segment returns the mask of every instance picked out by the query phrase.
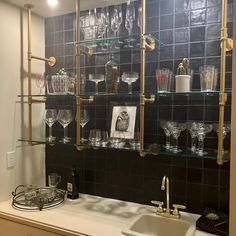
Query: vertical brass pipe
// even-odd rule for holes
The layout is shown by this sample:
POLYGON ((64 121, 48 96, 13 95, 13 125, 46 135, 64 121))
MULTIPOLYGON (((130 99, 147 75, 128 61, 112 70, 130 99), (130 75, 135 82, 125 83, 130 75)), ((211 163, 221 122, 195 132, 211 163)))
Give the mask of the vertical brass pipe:
POLYGON ((146 0, 141 0, 142 13, 141 16, 141 27, 140 46, 141 51, 140 56, 140 60, 141 64, 140 71, 140 155, 143 156, 144 156, 144 120, 145 102, 145 97, 144 93, 145 89, 145 54, 146 54, 145 50, 145 46, 146 40, 145 41, 146 25, 146 0))
POLYGON ((28 19, 28 51, 27 55, 28 59, 28 138, 31 143, 32 141, 32 99, 31 92, 32 94, 31 87, 31 69, 32 51, 31 40, 32 28, 31 24, 32 20, 31 16, 32 14, 31 9, 33 6, 29 4, 25 5, 26 9, 27 7, 28 19))
POLYGON ((221 20, 222 18, 221 33, 221 60, 220 71, 221 69, 220 78, 220 87, 219 108, 219 124, 218 141, 218 145, 217 164, 222 165, 224 161, 223 160, 223 135, 224 115, 226 98, 225 89, 225 75, 226 57, 227 37, 228 37, 227 32, 227 0, 222 0, 222 13, 221 20))
POLYGON ((80 0, 77 0, 76 3, 76 64, 77 82, 77 98, 76 103, 77 117, 76 115, 77 123, 77 135, 76 143, 77 147, 79 146, 81 141, 80 136, 80 108, 81 104, 80 93, 80 0))

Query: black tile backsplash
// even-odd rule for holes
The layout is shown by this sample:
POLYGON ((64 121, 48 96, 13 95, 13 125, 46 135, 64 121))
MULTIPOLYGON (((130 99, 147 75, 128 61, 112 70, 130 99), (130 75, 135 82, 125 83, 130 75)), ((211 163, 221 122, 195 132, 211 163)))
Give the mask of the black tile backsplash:
MULTIPOLYGON (((79 182, 80 192, 136 202, 150 204, 151 199, 165 200, 165 195, 160 189, 161 180, 164 174, 170 178, 171 199, 172 203, 186 204, 189 212, 202 213, 206 206, 210 206, 228 213, 229 201, 229 163, 218 167, 216 160, 206 159, 202 157, 196 158, 185 156, 149 155, 142 159, 136 151, 106 150, 87 150, 79 151, 72 145, 56 145, 52 146, 46 145, 46 173, 57 172, 62 176, 62 181, 58 187, 66 189, 66 181, 72 167, 78 167, 80 174, 79 182)), ((221 0, 153 0, 147 2, 147 31, 152 33, 164 43, 158 44, 156 50, 146 53, 146 76, 145 87, 146 91, 156 92, 155 69, 160 68, 167 68, 176 73, 176 69, 183 57, 188 57, 190 61, 190 66, 194 71, 192 89, 200 90, 199 66, 206 64, 215 65, 220 69, 220 22, 221 0)), ((169 95, 171 96, 160 96, 154 104, 145 106, 145 142, 165 144, 165 135, 159 124, 159 120, 193 121, 218 122, 218 96, 199 95, 183 96, 169 95)), ((45 19, 45 52, 46 56, 56 55, 57 63, 53 68, 46 67, 46 73, 54 74, 63 67, 69 72, 75 72, 75 48, 73 44, 75 37, 75 13, 45 19)), ((94 103, 86 106, 90 114, 91 119, 84 129, 83 134, 88 137, 89 130, 96 127, 105 130, 109 130, 112 108, 114 104, 134 104, 138 106, 139 101, 138 97, 134 98, 120 96, 112 98, 96 98, 94 103)), ((131 49, 115 54, 115 58, 119 63, 120 74, 132 70, 139 72, 140 68, 140 55, 139 51, 131 49)), ((87 78, 89 73, 99 71, 104 74, 104 65, 110 57, 106 54, 91 57, 81 56, 81 71, 87 78)), ((75 98, 52 98, 47 101, 46 107, 59 109, 64 108, 72 109, 75 117, 76 103, 75 98)), ((227 54, 226 88, 230 89, 232 81, 232 54, 227 54)), ((217 142, 217 136, 214 131, 206 135, 205 147, 216 148, 217 142)), ((191 139, 189 133, 184 131, 179 138, 180 145, 189 146, 191 139)), ((229 95, 225 110, 225 120, 230 122, 231 104, 229 95)), ((74 120, 69 126, 68 134, 75 139, 76 133, 76 124, 74 120)), ((62 126, 56 123, 53 127, 53 135, 63 136, 62 126)), ((229 13, 228 34, 232 36, 232 10, 229 13)), ((86 91, 94 92, 94 82, 86 81, 86 91)), ((120 91, 127 91, 127 84, 121 82, 120 91)), ((139 90, 139 80, 132 85, 135 92, 139 90)), ((226 135, 225 148, 229 148, 230 135, 226 135)), ((104 91, 104 83, 99 83, 99 91, 104 91)), ((135 20, 134 32, 140 32, 135 20)), ((126 32, 123 21, 121 32, 126 32)), ((125 14, 125 4, 123 4, 123 17, 125 14)), ((232 2, 229 8, 233 9, 232 2)), ((89 12, 83 12, 83 16, 89 12)))

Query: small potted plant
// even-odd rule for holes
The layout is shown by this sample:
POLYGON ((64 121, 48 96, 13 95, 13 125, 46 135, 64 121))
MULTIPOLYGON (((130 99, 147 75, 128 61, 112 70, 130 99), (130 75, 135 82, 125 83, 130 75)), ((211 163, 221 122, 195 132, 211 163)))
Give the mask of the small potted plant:
POLYGON ((177 69, 177 75, 175 77, 176 92, 190 92, 191 88, 191 70, 189 68, 189 60, 186 58, 185 57, 179 65, 177 69))

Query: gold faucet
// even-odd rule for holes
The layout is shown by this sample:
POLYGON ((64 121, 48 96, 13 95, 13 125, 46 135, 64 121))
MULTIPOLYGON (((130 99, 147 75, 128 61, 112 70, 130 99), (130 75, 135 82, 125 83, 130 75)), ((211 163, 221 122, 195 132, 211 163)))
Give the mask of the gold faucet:
POLYGON ((175 209, 170 209, 169 186, 169 178, 166 176, 162 177, 161 190, 166 190, 166 208, 163 208, 164 203, 160 201, 153 201, 152 199, 151 203, 152 203, 159 206, 157 208, 156 214, 163 216, 169 217, 180 218, 179 208, 180 209, 186 209, 186 206, 178 204, 173 204, 173 208, 175 209))
POLYGON ((166 190, 166 213, 170 213, 170 209, 169 194, 169 178, 166 176, 164 176, 162 180, 161 189, 161 190, 165 191, 163 190, 166 190))

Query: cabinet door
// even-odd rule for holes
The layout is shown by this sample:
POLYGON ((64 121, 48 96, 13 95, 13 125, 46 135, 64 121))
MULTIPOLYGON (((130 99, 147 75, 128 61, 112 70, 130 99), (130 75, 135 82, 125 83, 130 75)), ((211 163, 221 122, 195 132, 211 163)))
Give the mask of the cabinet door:
POLYGON ((18 236, 60 236, 61 234, 52 233, 47 231, 36 228, 18 223, 8 220, 0 218, 0 236, 13 236, 17 235, 18 236))

